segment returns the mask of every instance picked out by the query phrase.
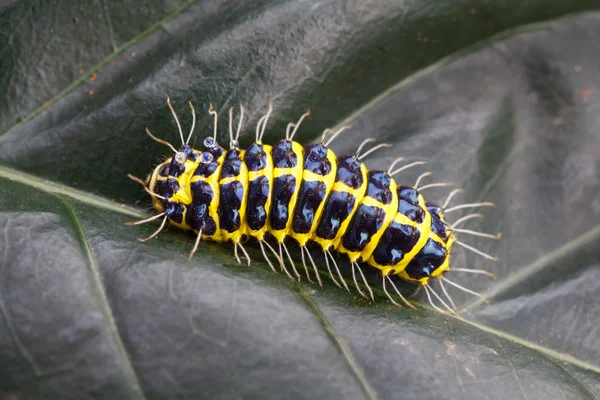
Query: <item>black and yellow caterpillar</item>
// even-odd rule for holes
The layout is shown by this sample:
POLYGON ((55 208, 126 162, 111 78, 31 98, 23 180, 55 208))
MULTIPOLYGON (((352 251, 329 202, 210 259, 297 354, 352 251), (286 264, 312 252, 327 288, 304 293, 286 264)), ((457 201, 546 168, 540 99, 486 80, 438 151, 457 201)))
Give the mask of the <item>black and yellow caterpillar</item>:
MULTIPOLYGON (((271 250, 280 267, 290 278, 294 278, 285 265, 284 251, 296 278, 300 276, 285 244, 287 237, 292 237, 300 246, 303 264, 308 280, 312 282, 305 257, 309 258, 318 281, 322 285, 316 265, 307 247, 310 241, 320 247, 333 282, 348 289, 331 252, 346 254, 351 263, 354 282, 359 293, 367 297, 358 284, 355 270, 359 272, 372 300, 373 294, 358 263, 367 263, 381 272, 384 291, 393 303, 397 304, 385 288, 388 281, 406 305, 413 307, 401 295, 390 277, 395 275, 403 280, 423 285, 433 307, 441 311, 433 302, 430 293, 450 312, 455 307, 442 282, 446 282, 470 293, 481 296, 444 277, 450 269, 450 250, 455 243, 490 259, 495 258, 457 240, 455 236, 457 232, 493 238, 498 236, 457 228, 458 224, 481 215, 469 213, 451 225, 446 222, 444 214, 458 209, 493 205, 489 203, 475 203, 446 208, 452 197, 461 190, 452 191, 442 208, 426 201, 420 191, 429 187, 451 185, 447 183, 436 183, 419 187, 420 180, 431 173, 422 174, 414 186, 398 185, 393 177, 399 172, 425 162, 415 162, 393 170, 401 158, 395 160, 387 171, 368 171, 361 159, 387 144, 380 144, 361 155, 362 147, 375 140, 370 137, 361 143, 354 155, 337 157, 328 146, 347 126, 335 131, 325 129, 321 142, 304 147, 292 139, 308 111, 295 123, 288 124, 285 138, 272 146, 263 143, 262 138, 273 107, 256 123, 256 141, 245 150, 240 149, 238 140, 242 125, 244 109, 240 105, 240 115, 235 137, 233 131, 233 109, 229 110, 230 150, 226 150, 217 143, 217 114, 211 106, 209 113, 214 116, 214 133, 203 141, 204 151, 197 150, 188 145, 194 130, 196 117, 193 106, 189 103, 193 116, 192 128, 186 141, 173 106, 167 101, 179 129, 182 145, 179 149, 147 132, 156 141, 169 146, 175 154, 157 166, 144 182, 134 177, 152 197, 154 207, 159 214, 145 220, 128 224, 139 224, 162 218, 160 229, 141 242, 153 238, 162 230, 167 222, 196 234, 196 242, 190 254, 191 260, 201 239, 233 243, 236 260, 240 248, 250 266, 250 258, 241 243, 251 236, 258 241, 264 257, 272 269, 277 271, 264 248, 271 250), (450 306, 428 285, 431 278, 439 280, 450 306), (268 241, 269 236, 275 241, 278 252, 268 241), (331 264, 335 267, 339 280, 333 274, 331 264)), ((490 274, 480 270, 451 268, 458 271, 490 274)))

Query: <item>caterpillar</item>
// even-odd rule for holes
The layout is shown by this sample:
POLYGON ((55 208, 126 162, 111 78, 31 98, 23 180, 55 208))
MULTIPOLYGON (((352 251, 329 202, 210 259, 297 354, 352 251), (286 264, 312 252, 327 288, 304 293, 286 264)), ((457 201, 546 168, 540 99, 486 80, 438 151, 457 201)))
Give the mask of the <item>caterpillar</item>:
POLYGON ((217 141, 218 114, 211 105, 208 113, 214 118, 213 135, 203 139, 204 150, 194 149, 189 143, 195 129, 196 115, 192 102, 188 102, 192 115, 192 125, 186 140, 176 112, 168 98, 168 105, 177 125, 182 144, 179 149, 145 129, 151 139, 169 147, 174 154, 154 168, 145 180, 129 175, 150 195, 156 215, 126 225, 138 225, 162 219, 159 229, 140 242, 146 242, 158 235, 168 223, 194 233, 197 238, 188 257, 191 261, 202 239, 233 243, 235 259, 240 263, 239 248, 250 267, 250 257, 243 245, 248 238, 256 239, 265 260, 273 271, 278 272, 270 257, 275 259, 279 269, 292 279, 302 278, 285 243, 290 236, 299 246, 305 274, 309 282, 313 283, 307 262, 307 257, 319 284, 323 285, 314 259, 308 248, 309 244, 317 246, 323 254, 330 278, 335 285, 350 291, 332 253, 345 254, 351 264, 352 277, 358 294, 374 302, 374 295, 361 268, 364 263, 380 271, 384 293, 394 305, 400 306, 387 289, 388 282, 406 306, 414 308, 400 292, 391 277, 420 285, 424 288, 431 306, 438 311, 455 313, 456 306, 446 290, 445 283, 486 300, 481 294, 448 279, 445 275, 450 271, 494 275, 484 270, 450 267, 450 250, 455 244, 491 260, 498 259, 459 240, 456 235, 462 234, 497 239, 501 236, 459 228, 460 224, 475 218, 482 218, 482 214, 470 213, 451 224, 446 221, 446 215, 460 209, 494 206, 489 202, 470 203, 448 207, 454 196, 463 190, 455 189, 449 194, 441 207, 425 200, 421 192, 430 188, 452 186, 447 181, 419 186, 431 172, 421 174, 413 186, 396 183, 394 176, 405 170, 426 163, 420 160, 398 167, 403 158, 395 159, 386 171, 368 170, 363 162, 366 157, 389 144, 382 143, 363 151, 375 138, 368 138, 362 141, 353 155, 336 156, 329 146, 349 125, 336 130, 324 129, 320 142, 304 147, 293 139, 302 122, 311 112, 305 112, 297 122, 287 124, 285 138, 273 145, 264 144, 262 140, 272 111, 272 104, 256 124, 255 141, 245 150, 239 148, 239 136, 242 129, 244 109, 241 104, 235 136, 233 126, 233 107, 229 109, 229 150, 224 149, 217 141), (438 281, 447 302, 430 286, 432 278, 438 281), (357 271, 369 295, 358 284, 357 271))

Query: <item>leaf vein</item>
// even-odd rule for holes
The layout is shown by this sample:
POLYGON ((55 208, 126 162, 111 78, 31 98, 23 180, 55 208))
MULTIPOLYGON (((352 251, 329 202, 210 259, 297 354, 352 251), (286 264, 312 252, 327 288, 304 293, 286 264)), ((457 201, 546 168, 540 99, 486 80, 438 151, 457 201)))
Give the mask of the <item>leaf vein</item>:
POLYGON ((133 391, 137 394, 136 398, 144 400, 146 398, 143 391, 129 355, 125 347, 120 335, 107 297, 106 292, 98 266, 93 256, 89 242, 78 217, 72 205, 67 198, 61 195, 56 195, 64 205, 70 217, 78 235, 81 248, 87 260, 87 264, 91 282, 95 290, 99 305, 108 322, 108 327, 118 350, 120 356, 123 361, 123 365, 126 374, 133 383, 133 391))

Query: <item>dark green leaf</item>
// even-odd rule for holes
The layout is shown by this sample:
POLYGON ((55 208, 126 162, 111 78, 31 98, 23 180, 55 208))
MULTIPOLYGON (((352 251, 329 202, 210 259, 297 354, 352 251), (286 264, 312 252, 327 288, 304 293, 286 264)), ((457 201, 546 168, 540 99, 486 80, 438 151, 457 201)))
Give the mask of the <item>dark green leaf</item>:
MULTIPOLYGON (((9 398, 192 398, 225 399, 305 398, 394 399, 398 398, 583 399, 600 397, 600 302, 600 201, 600 122, 595 114, 600 90, 600 13, 565 15, 598 8, 594 1, 434 1, 402 2, 214 1, 192 2, 155 0, 144 2, 13 2, 0 11, 0 82, 4 90, 0 100, 0 243, 0 393, 9 398), (399 155, 426 160, 437 181, 451 181, 466 189, 460 201, 495 201, 484 222, 468 225, 479 231, 504 233, 501 242, 468 236, 461 239, 502 259, 490 262, 458 247, 452 265, 490 270, 498 279, 456 272, 449 278, 492 299, 491 305, 458 290, 450 291, 465 320, 441 315, 425 305, 416 310, 398 309, 379 291, 373 305, 326 282, 325 287, 289 281, 283 274, 272 274, 256 247, 250 245, 252 268, 235 264, 230 245, 202 243, 193 262, 186 259, 194 239, 173 229, 144 245, 135 239, 150 234, 157 226, 126 227, 122 223, 148 214, 148 199, 126 173, 145 176, 166 150, 143 134, 146 126, 159 136, 178 144, 178 132, 165 103, 169 94, 186 128, 192 122, 185 102, 192 100, 199 114, 195 138, 199 141, 212 132, 210 102, 225 116, 228 108, 242 101, 249 112, 242 145, 252 142, 255 123, 272 100, 276 112, 264 141, 274 142, 307 107, 313 111, 298 133, 304 144, 318 139, 323 128, 353 124, 332 146, 340 154, 351 153, 366 136, 395 145, 366 159, 369 168, 384 168, 399 155)), ((398 177, 410 185, 422 171, 415 167, 398 177)), ((426 191, 433 201, 443 202, 447 189, 426 191)), ((422 291, 415 296, 416 303, 428 304, 422 291)))

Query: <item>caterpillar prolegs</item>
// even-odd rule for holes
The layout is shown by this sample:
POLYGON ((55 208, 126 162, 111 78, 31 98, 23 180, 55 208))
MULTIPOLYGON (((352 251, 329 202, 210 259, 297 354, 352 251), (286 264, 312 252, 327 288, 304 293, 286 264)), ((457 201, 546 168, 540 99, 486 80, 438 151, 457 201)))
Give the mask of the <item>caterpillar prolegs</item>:
POLYGON ((312 283, 311 268, 318 283, 323 286, 316 263, 307 246, 317 246, 321 251, 331 279, 338 286, 350 290, 331 252, 346 254, 351 264, 353 281, 359 294, 372 300, 374 296, 361 268, 365 264, 380 271, 384 291, 392 304, 399 305, 387 290, 389 285, 406 306, 413 307, 402 295, 392 280, 392 276, 423 286, 431 306, 441 312, 454 312, 456 307, 446 288, 445 283, 477 296, 483 296, 445 277, 448 271, 493 275, 485 270, 450 267, 450 249, 457 245, 491 260, 497 259, 457 239, 458 235, 470 235, 494 239, 501 237, 458 227, 462 224, 483 215, 476 213, 469 214, 451 223, 446 222, 446 215, 460 209, 493 206, 488 202, 471 203, 449 207, 452 200, 461 190, 457 189, 450 193, 441 207, 425 200, 421 192, 434 187, 451 186, 448 182, 420 184, 431 172, 422 173, 413 185, 398 184, 394 177, 409 168, 425 164, 419 161, 400 166, 403 157, 395 159, 386 171, 368 170, 363 162, 366 157, 389 144, 378 144, 366 149, 376 139, 366 138, 352 155, 336 156, 329 146, 348 126, 336 130, 324 129, 320 142, 304 147, 293 139, 302 122, 311 112, 304 113, 297 122, 288 124, 284 139, 270 146, 262 141, 272 110, 272 105, 257 123, 254 142, 245 150, 239 148, 239 136, 243 126, 244 109, 241 105, 237 125, 234 130, 232 107, 229 111, 229 150, 224 149, 217 141, 218 115, 211 105, 209 112, 214 118, 213 135, 203 139, 203 150, 194 149, 189 143, 194 131, 196 119, 194 107, 189 103, 193 118, 192 126, 186 139, 174 108, 168 99, 168 104, 178 127, 182 144, 179 149, 146 130, 151 139, 169 147, 174 154, 155 168, 145 181, 129 176, 143 185, 158 213, 151 218, 127 224, 135 225, 161 219, 160 227, 142 242, 152 239, 166 226, 167 221, 179 228, 194 232, 196 239, 189 259, 194 255, 201 240, 233 243, 235 259, 241 263, 240 250, 249 266, 250 258, 242 243, 249 238, 257 239, 264 258, 274 272, 278 269, 294 280, 302 278, 286 246, 289 238, 295 239, 300 248, 302 264, 307 279, 312 283), (446 301, 429 284, 431 279, 438 280, 446 301), (358 284, 359 276, 368 294, 358 284))

